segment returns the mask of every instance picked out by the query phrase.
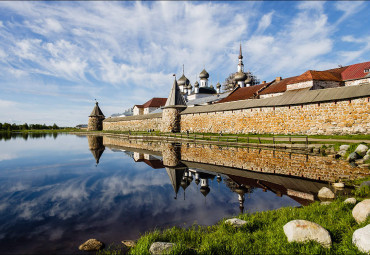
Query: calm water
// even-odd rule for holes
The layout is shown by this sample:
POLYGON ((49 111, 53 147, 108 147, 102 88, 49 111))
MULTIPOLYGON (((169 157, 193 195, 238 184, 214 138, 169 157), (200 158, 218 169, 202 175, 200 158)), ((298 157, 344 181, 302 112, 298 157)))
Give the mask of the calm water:
POLYGON ((195 223, 206 225, 214 224, 223 218, 238 214, 242 210, 250 212, 274 209, 285 206, 300 206, 301 201, 280 193, 281 186, 273 183, 264 184, 256 180, 232 174, 213 172, 211 168, 205 169, 182 166, 178 168, 164 168, 164 162, 161 155, 157 153, 150 154, 136 149, 130 150, 116 146, 103 146, 102 140, 89 140, 83 136, 67 135, 66 134, 7 138, 0 136, 0 241, 1 253, 78 253, 77 247, 89 238, 96 238, 108 244, 128 239, 135 239, 147 231, 172 225, 189 226, 195 223))

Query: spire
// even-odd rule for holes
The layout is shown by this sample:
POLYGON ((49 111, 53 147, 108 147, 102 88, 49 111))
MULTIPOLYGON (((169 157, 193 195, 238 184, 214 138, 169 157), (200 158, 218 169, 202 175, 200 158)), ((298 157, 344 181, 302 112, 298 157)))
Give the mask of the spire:
POLYGON ((239 59, 243 59, 242 52, 242 47, 240 42, 240 50, 239 55, 239 59))
POLYGON ((184 63, 183 65, 183 76, 184 74, 184 63))
POLYGON ((177 106, 181 106, 186 107, 186 103, 184 98, 183 97, 179 88, 175 76, 175 79, 169 96, 166 102, 165 107, 177 106))

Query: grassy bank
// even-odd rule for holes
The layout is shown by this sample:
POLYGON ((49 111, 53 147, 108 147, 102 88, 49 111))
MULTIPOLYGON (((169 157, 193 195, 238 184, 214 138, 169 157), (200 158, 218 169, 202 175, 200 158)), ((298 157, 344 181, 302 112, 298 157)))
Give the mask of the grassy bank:
MULTIPOLYGON (((225 219, 213 226, 199 226, 195 225, 188 229, 176 227, 162 230, 157 230, 147 233, 140 238, 135 248, 131 249, 128 254, 149 254, 149 248, 152 243, 160 241, 167 242, 171 242, 177 244, 171 254, 362 254, 356 247, 352 245, 352 238, 353 232, 357 229, 365 226, 370 223, 370 217, 365 223, 357 224, 352 215, 353 205, 343 203, 343 199, 340 198, 329 205, 320 205, 319 201, 312 204, 301 208, 288 207, 276 210, 256 213, 239 215, 238 218, 248 221, 247 225, 237 229, 225 223, 225 219), (314 241, 304 244, 288 242, 283 230, 283 226, 290 221, 296 219, 302 219, 315 222, 322 226, 329 231, 333 243, 331 249, 326 249, 314 241)), ((101 251, 98 254, 124 254, 128 252, 115 248, 117 249, 101 251)))

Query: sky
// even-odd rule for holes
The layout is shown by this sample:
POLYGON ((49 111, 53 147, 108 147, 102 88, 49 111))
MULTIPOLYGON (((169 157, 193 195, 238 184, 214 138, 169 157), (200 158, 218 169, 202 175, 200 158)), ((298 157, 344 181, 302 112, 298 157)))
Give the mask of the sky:
POLYGON ((237 71, 239 44, 242 45, 245 71, 249 70, 262 81, 270 81, 279 76, 284 78, 299 75, 308 70, 323 70, 370 60, 370 2, 362 1, 286 1, 210 1, 162 1, 149 2, 129 1, 84 1, 80 2, 68 1, 0 1, 0 122, 21 124, 25 123, 56 124, 60 126, 73 126, 87 123, 96 99, 106 117, 114 113, 121 113, 137 104, 142 104, 154 97, 168 97, 175 74, 180 78, 184 64, 185 74, 193 85, 204 67, 210 74, 210 84, 222 83, 229 74, 237 71))

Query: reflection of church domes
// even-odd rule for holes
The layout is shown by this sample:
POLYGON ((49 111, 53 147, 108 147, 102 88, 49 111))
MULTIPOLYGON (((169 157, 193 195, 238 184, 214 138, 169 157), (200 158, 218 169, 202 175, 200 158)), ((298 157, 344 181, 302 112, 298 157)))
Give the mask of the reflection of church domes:
POLYGON ((216 179, 219 184, 222 180, 222 179, 220 175, 219 176, 218 174, 216 179))
POLYGON ((200 188, 200 192, 202 193, 204 197, 206 197, 210 191, 210 188, 208 186, 204 186, 200 188))
POLYGON ((201 79, 208 79, 209 77, 209 76, 208 72, 204 69, 203 69, 199 76, 201 79))
POLYGON ((184 178, 182 179, 180 184, 183 189, 186 190, 186 189, 190 184, 190 182, 186 179, 188 178, 184 178))
POLYGON ((237 187, 235 190, 236 193, 240 195, 243 195, 248 192, 248 190, 245 186, 241 185, 242 186, 237 187))
POLYGON ((197 186, 200 182, 200 180, 199 179, 195 179, 195 181, 194 181, 196 184, 197 186))
POLYGON ((217 88, 220 88, 221 86, 222 85, 218 82, 216 85, 217 88))

